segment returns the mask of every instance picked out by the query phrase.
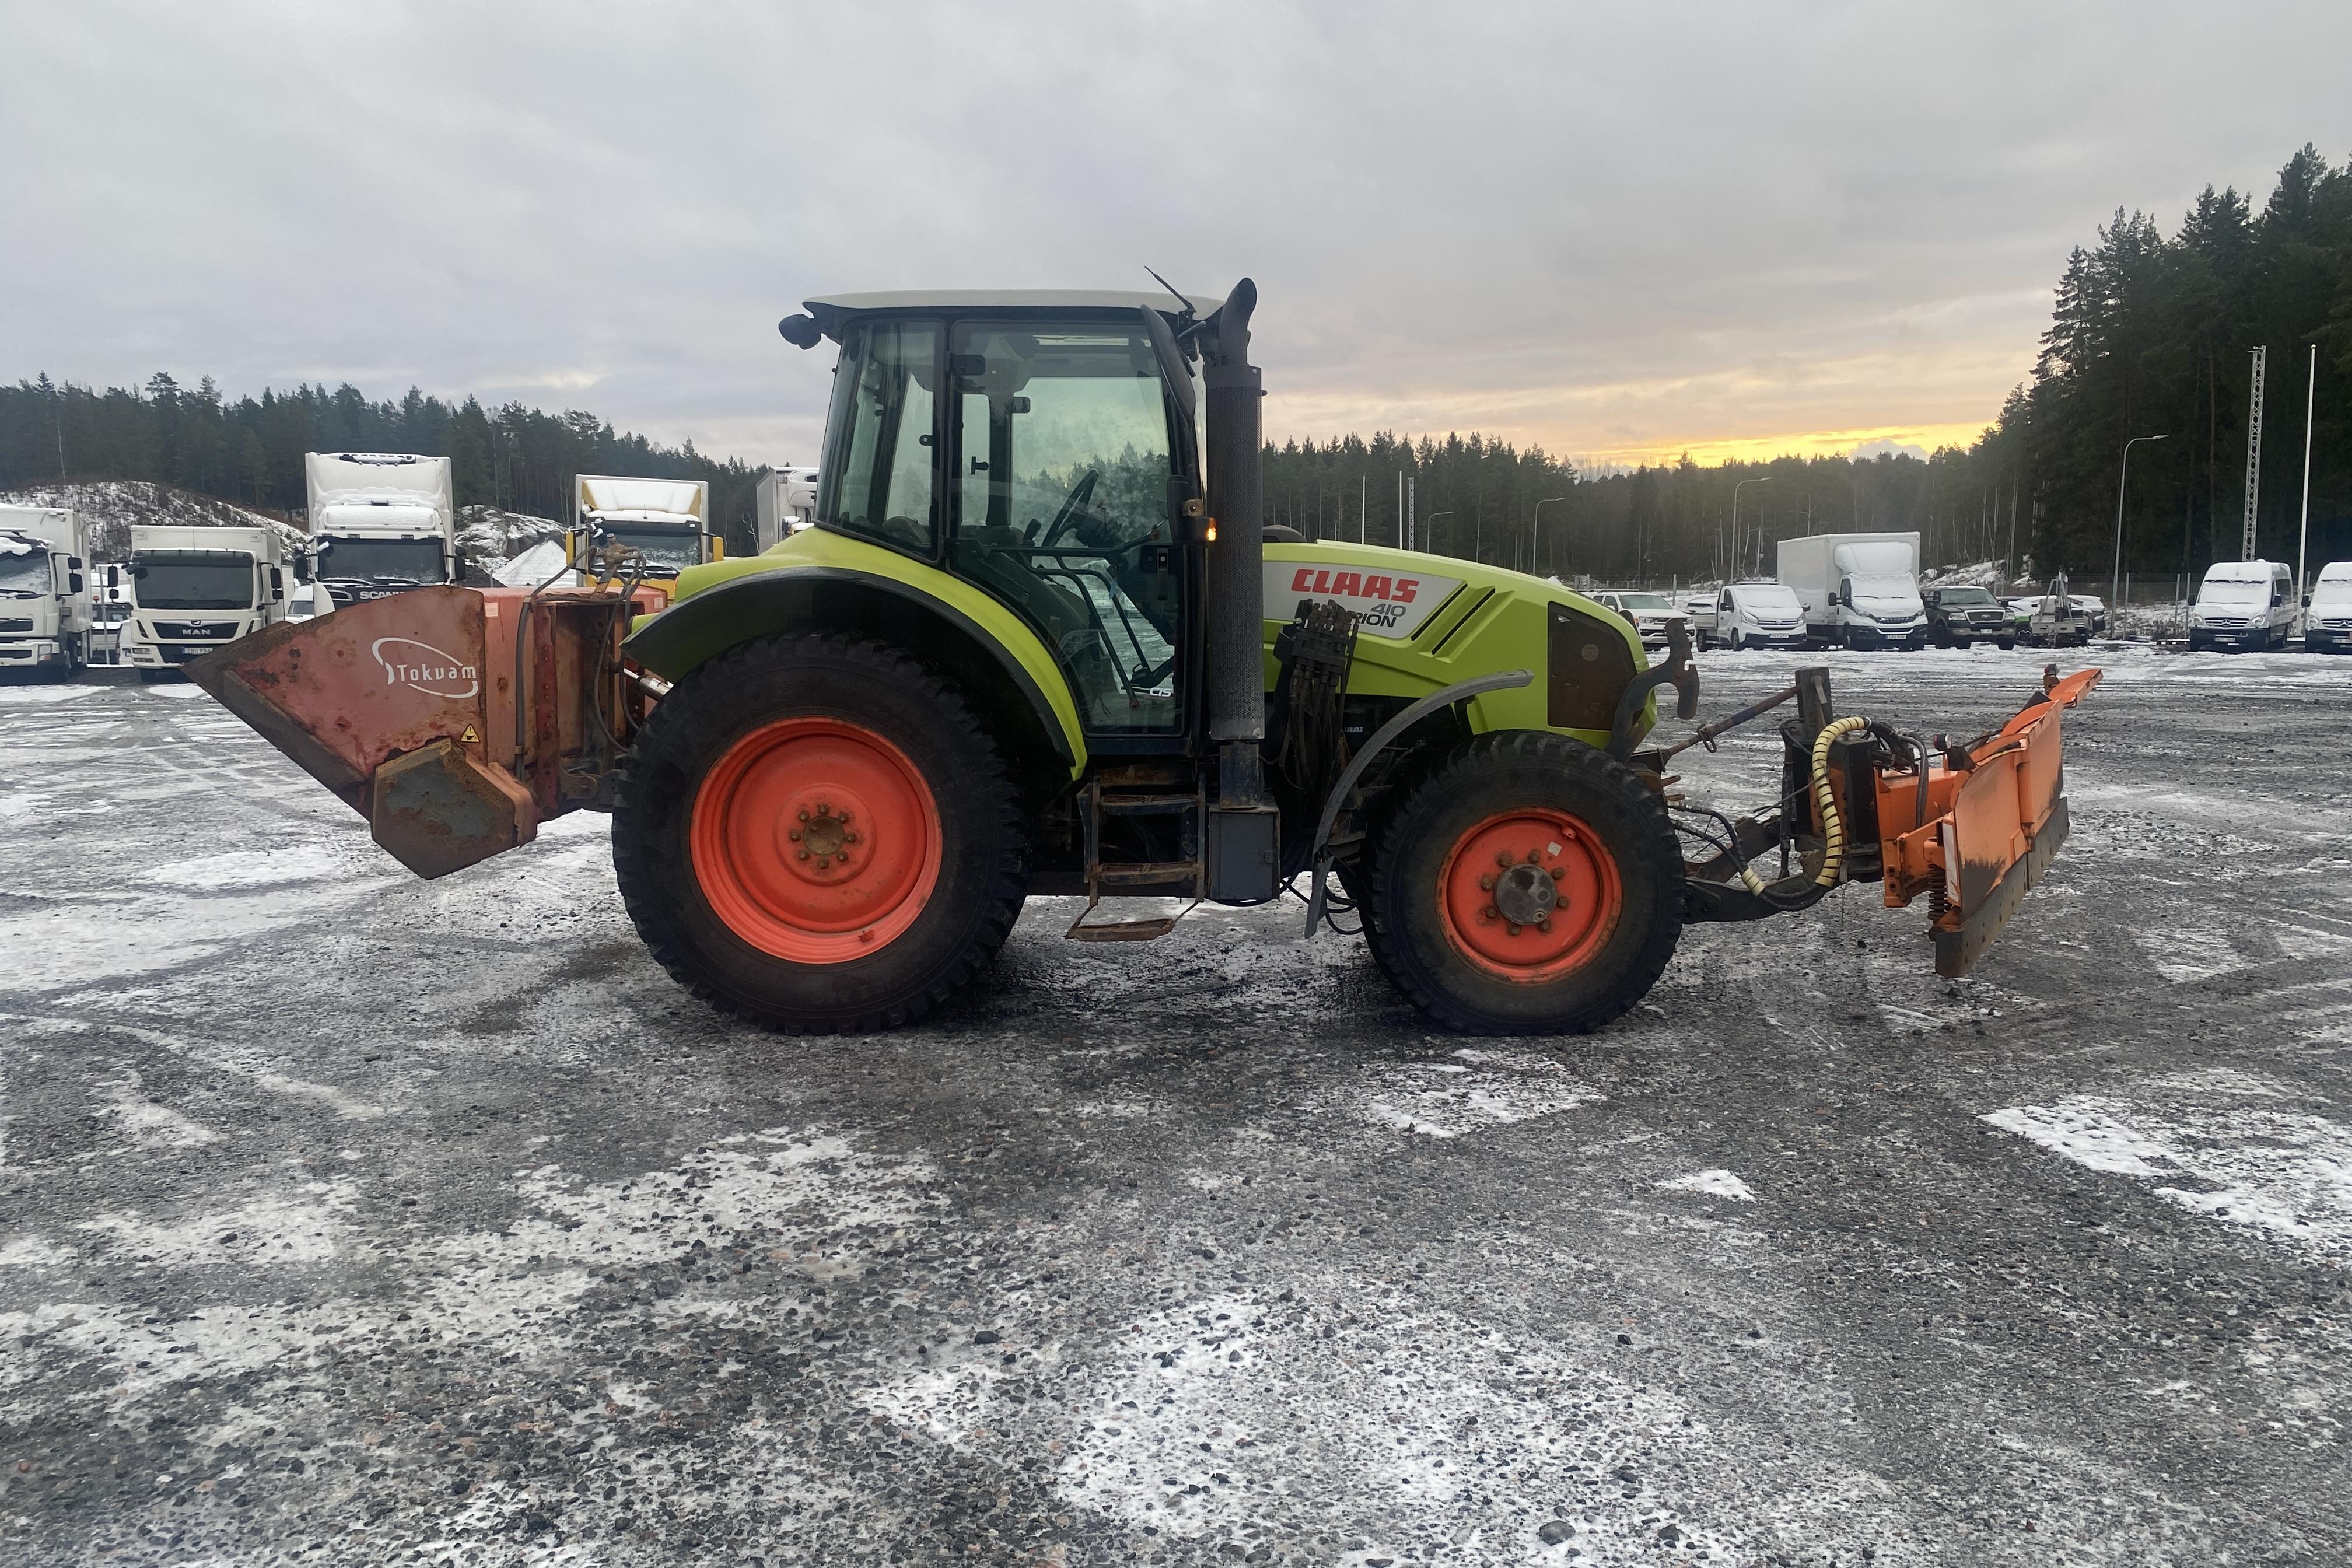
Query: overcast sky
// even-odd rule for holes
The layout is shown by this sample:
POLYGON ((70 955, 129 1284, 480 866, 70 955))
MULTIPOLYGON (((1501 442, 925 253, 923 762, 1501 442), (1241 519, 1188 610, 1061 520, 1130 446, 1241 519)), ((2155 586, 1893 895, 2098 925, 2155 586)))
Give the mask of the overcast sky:
POLYGON ((2207 181, 2267 193, 2277 167, 2306 140, 2338 163, 2352 150, 2352 5, 2072 5, 1981 0, 1954 5, 253 5, 117 6, 83 0, 0 0, 0 374, 104 384, 211 374, 231 395, 308 379, 591 409, 625 426, 755 461, 813 461, 830 357, 785 346, 773 323, 808 294, 893 287, 1149 287, 1144 264, 1204 291, 1254 275, 1272 434, 1482 429, 1599 461, 1967 439, 2030 369, 2060 265, 2118 205, 2151 209, 2168 230, 2207 181))

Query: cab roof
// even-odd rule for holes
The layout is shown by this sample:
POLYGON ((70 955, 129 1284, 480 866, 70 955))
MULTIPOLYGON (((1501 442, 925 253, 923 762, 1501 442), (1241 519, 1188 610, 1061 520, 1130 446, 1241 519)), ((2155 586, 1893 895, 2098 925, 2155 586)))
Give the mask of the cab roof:
MULTIPOLYGON (((841 324, 855 317, 875 313, 967 313, 994 311, 1058 311, 1129 312, 1143 307, 1157 310, 1175 322, 1182 321, 1183 308, 1166 291, 1021 289, 917 290, 867 292, 818 297, 803 300, 803 307, 827 335, 837 335, 841 324)), ((1190 293, 1195 319, 1204 321, 1223 305, 1223 296, 1190 293)))

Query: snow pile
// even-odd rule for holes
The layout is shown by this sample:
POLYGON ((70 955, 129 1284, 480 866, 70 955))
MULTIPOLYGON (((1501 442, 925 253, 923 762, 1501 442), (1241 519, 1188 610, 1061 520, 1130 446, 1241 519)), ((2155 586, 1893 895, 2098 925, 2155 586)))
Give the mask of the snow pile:
POLYGON ((88 527, 89 559, 94 562, 120 561, 128 557, 131 526, 186 526, 273 527, 289 550, 306 543, 307 535, 285 521, 163 484, 135 480, 108 480, 0 491, 0 503, 68 508, 88 527))
POLYGON ((537 587, 556 575, 567 566, 565 553, 560 541, 542 540, 491 570, 490 574, 500 585, 514 587, 537 587))
POLYGON ((457 549, 464 563, 494 575, 498 565, 543 542, 560 540, 565 531, 562 523, 541 517, 507 511, 487 505, 473 505, 458 508, 457 549))

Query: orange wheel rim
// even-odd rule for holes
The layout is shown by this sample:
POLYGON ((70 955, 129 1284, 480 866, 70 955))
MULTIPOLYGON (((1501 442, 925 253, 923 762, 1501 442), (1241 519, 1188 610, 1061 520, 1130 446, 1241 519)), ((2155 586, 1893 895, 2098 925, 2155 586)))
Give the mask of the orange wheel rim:
POLYGON ((697 879, 714 913, 737 937, 768 954, 802 963, 842 963, 876 952, 904 934, 924 909, 939 880, 943 841, 937 803, 926 781, 899 747, 874 731, 838 719, 811 716, 771 722, 734 742, 706 777, 695 796, 688 844, 697 879))
POLYGON ((1546 809, 1522 809, 1494 815, 1470 827, 1457 840, 1440 874, 1437 902, 1447 939, 1466 960, 1484 973, 1516 983, 1544 984, 1571 973, 1591 960, 1615 928, 1622 911, 1622 888, 1614 861, 1590 826, 1570 813, 1546 809))

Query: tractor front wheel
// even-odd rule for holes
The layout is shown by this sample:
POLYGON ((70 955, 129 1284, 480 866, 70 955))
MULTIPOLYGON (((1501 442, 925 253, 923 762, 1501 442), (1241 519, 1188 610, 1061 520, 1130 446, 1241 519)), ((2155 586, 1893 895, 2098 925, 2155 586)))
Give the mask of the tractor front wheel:
POLYGON ((1477 737, 1410 786, 1375 831, 1365 884, 1365 931, 1375 959, 1417 1008, 1442 1026, 1475 1034, 1582 1033, 1616 1018, 1646 994, 1673 954, 1682 928, 1682 856, 1662 802, 1632 769, 1587 744, 1543 732, 1517 731, 1477 737))
POLYGON ((905 1025, 927 1013, 968 983, 1002 946, 1024 903, 1029 856, 1017 792, 985 728, 960 694, 928 668, 886 644, 806 633, 746 643, 700 667, 660 700, 624 763, 613 826, 615 868, 624 901, 653 954, 688 989, 719 1009, 783 1031, 850 1033, 905 1025))

